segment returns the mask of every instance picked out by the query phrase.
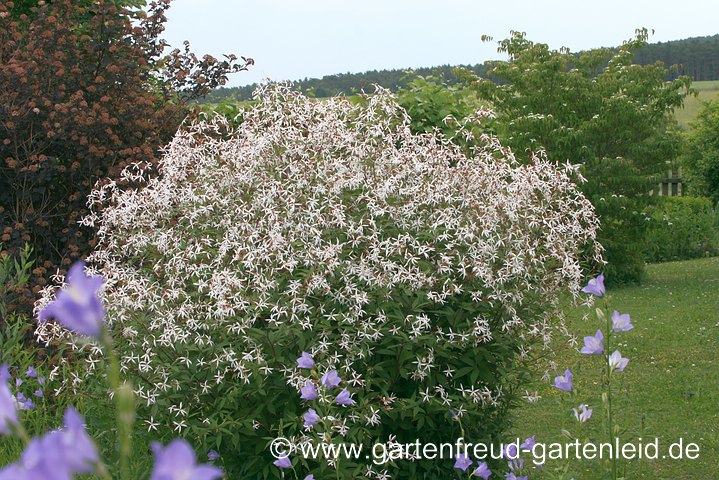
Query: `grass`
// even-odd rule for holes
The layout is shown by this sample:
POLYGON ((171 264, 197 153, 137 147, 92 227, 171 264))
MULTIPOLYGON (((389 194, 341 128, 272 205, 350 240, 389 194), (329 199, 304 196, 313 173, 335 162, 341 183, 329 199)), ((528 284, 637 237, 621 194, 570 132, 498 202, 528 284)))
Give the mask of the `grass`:
MULTIPOLYGON (((73 406, 79 411, 86 421, 88 431, 95 441, 102 459, 109 468, 113 478, 119 478, 118 465, 117 436, 114 403, 104 396, 107 386, 103 385, 102 390, 90 395, 86 390, 82 395, 71 398, 54 399, 50 402, 46 402, 47 398, 36 401, 38 408, 20 414, 23 426, 30 437, 39 437, 51 430, 59 428, 64 424, 62 416, 66 406, 73 406)), ((130 462, 130 478, 147 478, 152 468, 153 461, 150 446, 151 440, 159 441, 160 437, 151 435, 137 422, 133 438, 133 452, 130 462)), ((0 435, 0 467, 17 461, 22 454, 24 447, 23 443, 15 437, 0 435)), ((89 475, 81 477, 87 480, 103 480, 98 475, 89 475)), ((48 388, 48 393, 51 397, 52 388, 48 388)), ((94 390, 98 387, 94 385, 90 390, 94 390)))
MULTIPOLYGON (((615 414, 622 431, 622 441, 660 438, 659 459, 644 462, 635 461, 622 465, 628 478, 673 479, 717 478, 716 468, 719 450, 719 370, 716 363, 719 342, 719 258, 705 259, 650 265, 647 280, 641 287, 629 287, 608 292, 609 307, 632 315, 633 331, 621 334, 619 350, 631 360, 624 373, 618 375, 620 382, 615 390, 615 414), (699 444, 699 457, 694 460, 674 460, 662 457, 670 444, 681 440, 699 444)), ((593 442, 600 440, 602 402, 598 393, 602 363, 597 358, 579 354, 569 347, 558 352, 556 360, 561 371, 569 367, 574 373, 578 396, 562 410, 558 391, 543 381, 534 386, 542 397, 538 403, 524 406, 518 413, 515 434, 523 438, 535 435, 538 442, 562 442, 560 428, 575 429, 576 425, 571 409, 581 403, 587 403, 594 408, 594 416, 586 425, 593 442)), ((581 321, 583 310, 575 310, 569 323, 570 330, 580 337, 593 334, 599 326, 593 315, 581 321)), ((575 479, 592 480, 601 478, 598 462, 581 464, 575 462, 575 479)))
POLYGON ((675 118, 682 129, 690 129, 690 124, 696 117, 704 102, 719 98, 719 81, 698 81, 692 83, 692 87, 698 91, 698 95, 686 97, 683 107, 675 109, 675 118))

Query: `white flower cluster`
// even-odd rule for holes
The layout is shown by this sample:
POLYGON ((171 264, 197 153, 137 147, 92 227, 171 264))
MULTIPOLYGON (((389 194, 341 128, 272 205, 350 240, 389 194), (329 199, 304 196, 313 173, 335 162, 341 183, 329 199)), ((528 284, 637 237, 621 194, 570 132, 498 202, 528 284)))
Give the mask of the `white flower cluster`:
MULTIPOLYGON (((490 319, 481 314, 458 328, 437 325, 431 314, 409 314, 397 321, 376 305, 399 292, 422 292, 428 302, 440 306, 463 294, 477 305, 491 305, 502 310, 502 331, 547 342, 553 329, 551 319, 560 294, 580 291, 582 280, 580 263, 586 251, 600 261, 601 247, 594 244, 598 223, 591 206, 572 181, 581 176, 571 164, 557 166, 536 155, 521 163, 491 135, 480 138, 471 158, 438 134, 412 134, 407 117, 388 92, 381 90, 356 106, 344 99, 312 100, 283 85, 269 85, 258 91, 258 104, 242 113, 242 121, 234 131, 222 118, 209 119, 180 130, 167 149, 156 177, 138 189, 122 190, 111 185, 95 190, 89 204, 104 206, 84 221, 98 230, 98 247, 88 260, 106 280, 104 294, 109 318, 127 346, 122 359, 123 370, 137 374, 139 395, 150 405, 168 391, 182 388, 175 372, 186 370, 198 380, 194 395, 171 411, 179 417, 224 382, 251 383, 253 378, 283 371, 290 385, 298 381, 291 364, 278 364, 270 342, 262 342, 255 333, 279 331, 290 327, 315 334, 316 344, 308 346, 360 386, 364 381, 352 365, 373 355, 373 345, 390 335, 417 342, 431 334, 439 345, 475 346, 493 340, 490 319)), ((483 385, 449 384, 426 390, 425 395, 448 404, 452 395, 464 396, 468 402, 491 402, 494 394, 483 385)), ((416 369, 410 378, 420 383, 433 371, 453 372, 449 365, 438 364, 432 347, 413 360, 416 369)), ((62 335, 61 329, 50 322, 37 328, 40 341, 48 342, 62 335)), ((125 174, 136 181, 144 177, 137 165, 125 174)), ((38 309, 52 297, 52 289, 47 289, 38 309)), ((378 422, 372 412, 366 422, 378 422)))

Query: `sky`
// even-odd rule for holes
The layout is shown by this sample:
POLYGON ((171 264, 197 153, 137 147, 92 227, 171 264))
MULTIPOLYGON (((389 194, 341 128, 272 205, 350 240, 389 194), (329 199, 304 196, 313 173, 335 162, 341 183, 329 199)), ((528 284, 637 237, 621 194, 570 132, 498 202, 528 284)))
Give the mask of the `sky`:
POLYGON ((636 28, 645 27, 655 31, 649 42, 658 42, 719 33, 719 0, 552 0, 542 1, 520 0, 320 0, 174 0, 169 11, 164 38, 175 48, 187 39, 196 55, 208 53, 218 57, 227 52, 253 58, 256 62, 250 71, 232 75, 227 86, 242 86, 268 78, 274 80, 296 80, 340 73, 357 73, 369 70, 473 64, 504 57, 496 51, 496 41, 508 37, 511 30, 526 32, 529 40, 548 44, 552 48, 568 47, 573 51, 618 45, 633 36, 636 28), (482 42, 482 35, 493 36, 494 42, 482 42))

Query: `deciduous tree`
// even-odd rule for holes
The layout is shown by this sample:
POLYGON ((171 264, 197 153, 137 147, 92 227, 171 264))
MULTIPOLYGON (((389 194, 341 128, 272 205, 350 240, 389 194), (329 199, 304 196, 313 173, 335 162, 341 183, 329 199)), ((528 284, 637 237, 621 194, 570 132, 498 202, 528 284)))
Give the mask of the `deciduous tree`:
POLYGON ((638 30, 636 36, 617 49, 597 49, 574 54, 567 49, 552 50, 546 44, 531 42, 522 32, 512 32, 510 37, 499 42, 499 51, 508 54, 509 60, 494 63, 489 72, 501 79, 498 84, 466 72, 462 75, 476 90, 481 98, 491 103, 497 114, 497 127, 500 137, 528 162, 532 152, 543 147, 549 159, 558 163, 583 164, 582 175, 587 179, 582 188, 603 219, 600 240, 606 248, 608 281, 638 281, 643 273, 642 253, 644 233, 640 204, 648 200, 648 194, 677 153, 679 140, 669 127, 672 109, 681 104, 689 91, 690 80, 687 76, 665 82, 667 68, 660 62, 649 65, 633 64, 633 54, 647 43, 647 30, 638 30))

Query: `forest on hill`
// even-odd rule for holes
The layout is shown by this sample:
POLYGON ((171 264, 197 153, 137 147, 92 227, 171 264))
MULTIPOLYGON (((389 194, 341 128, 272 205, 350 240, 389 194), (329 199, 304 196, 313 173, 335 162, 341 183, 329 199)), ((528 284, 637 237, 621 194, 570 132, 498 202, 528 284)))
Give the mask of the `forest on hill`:
MULTIPOLYGON (((648 44, 634 54, 636 63, 643 65, 650 64, 660 61, 669 66, 677 66, 670 74, 674 79, 679 75, 689 75, 694 81, 711 80, 719 80, 719 34, 711 36, 695 37, 673 41, 648 44)), ((348 73, 329 75, 319 78, 307 78, 294 82, 298 90, 309 96, 320 97, 328 97, 338 95, 350 95, 375 84, 380 85, 393 91, 405 87, 414 77, 431 75, 441 78, 449 85, 455 84, 458 80, 453 71, 457 66, 444 65, 411 69, 372 70, 361 73, 348 73)), ((224 100, 246 101, 251 99, 256 83, 241 87, 221 87, 214 90, 202 99, 202 103, 218 103, 224 100)), ((459 65, 482 77, 498 82, 502 80, 487 74, 492 62, 471 65, 459 65)))
POLYGON ((635 62, 642 65, 653 63, 660 60, 667 66, 677 65, 678 69, 674 73, 675 77, 679 75, 688 75, 695 81, 719 80, 719 34, 711 36, 695 37, 675 41, 654 43, 648 45, 636 52, 635 57, 635 62))

